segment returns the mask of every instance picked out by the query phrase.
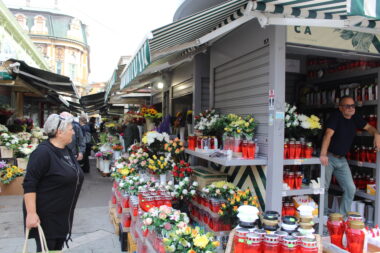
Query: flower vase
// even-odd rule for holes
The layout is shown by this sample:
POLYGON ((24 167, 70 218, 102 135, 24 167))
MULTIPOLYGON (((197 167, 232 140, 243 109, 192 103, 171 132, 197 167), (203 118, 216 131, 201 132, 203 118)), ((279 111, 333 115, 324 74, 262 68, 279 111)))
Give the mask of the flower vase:
POLYGON ((166 185, 167 177, 166 173, 158 175, 160 176, 160 181, 161 185, 166 185))
POLYGON ((179 132, 180 130, 180 139, 183 143, 185 140, 185 132, 186 128, 184 127, 180 127, 179 132))
POLYGON ((38 138, 33 137, 32 139, 31 137, 31 144, 38 144, 39 142, 38 138))
POLYGON ((155 127, 155 125, 153 119, 147 118, 146 121, 146 127, 148 132, 153 130, 155 127))
POLYGON ((142 140, 143 133, 144 131, 144 127, 141 125, 136 126, 138 127, 140 140, 142 140))
POLYGON ((0 146, 0 150, 1 158, 13 158, 13 150, 5 146, 0 146))
POLYGON ((105 174, 109 174, 110 172, 110 165, 111 161, 109 160, 104 160, 103 163, 103 167, 104 165, 103 169, 103 173, 105 174))
POLYGON ((17 165, 18 167, 23 169, 26 170, 28 162, 28 159, 24 158, 17 158, 17 165))
POLYGON ((104 171, 104 162, 103 158, 99 158, 99 171, 102 172, 104 171))
POLYGON ((121 155, 121 151, 114 151, 113 155, 114 159, 114 160, 118 160, 119 159, 121 155))

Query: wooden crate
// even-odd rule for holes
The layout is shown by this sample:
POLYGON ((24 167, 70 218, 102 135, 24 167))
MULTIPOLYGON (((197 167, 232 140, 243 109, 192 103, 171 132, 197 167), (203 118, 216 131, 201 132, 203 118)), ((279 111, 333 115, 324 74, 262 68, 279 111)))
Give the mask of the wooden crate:
POLYGON ((132 236, 131 233, 128 233, 128 253, 133 253, 137 252, 137 245, 135 241, 134 241, 132 236))
POLYGON ((22 195, 24 194, 24 190, 22 184, 24 180, 24 179, 23 175, 22 177, 17 177, 14 179, 8 184, 4 184, 0 183, 0 196, 17 195, 22 195))
POLYGON ((220 181, 226 181, 227 179, 227 174, 225 173, 220 172, 213 169, 208 168, 201 166, 190 166, 193 170, 193 174, 192 176, 194 181, 198 182, 198 190, 200 190, 213 182, 220 181))
POLYGON ((117 235, 119 235, 119 230, 120 220, 117 215, 116 208, 112 207, 109 210, 109 214, 110 220, 113 226, 114 226, 116 236, 117 235))

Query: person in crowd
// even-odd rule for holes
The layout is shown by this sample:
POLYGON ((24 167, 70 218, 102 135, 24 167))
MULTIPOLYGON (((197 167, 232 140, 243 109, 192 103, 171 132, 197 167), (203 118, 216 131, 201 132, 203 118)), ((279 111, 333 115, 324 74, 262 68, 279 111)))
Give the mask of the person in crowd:
POLYGON ((74 134, 72 119, 68 118, 64 118, 56 114, 51 114, 47 119, 44 125, 44 130, 48 137, 48 140, 42 142, 30 156, 23 185, 24 191, 23 211, 25 228, 31 229, 30 234, 30 238, 35 238, 37 245, 37 253, 42 251, 38 233, 36 227, 40 224, 44 231, 47 241, 47 246, 49 250, 62 250, 64 243, 71 239, 72 228, 74 211, 82 185, 84 177, 77 160, 71 150, 67 147, 72 141, 74 134))
MULTIPOLYGON (((380 135, 376 129, 365 121, 360 115, 356 114, 354 98, 346 96, 340 100, 339 107, 339 111, 334 112, 326 122, 326 128, 321 147, 320 160, 322 165, 326 166, 325 177, 325 190, 328 191, 333 174, 344 191, 342 201, 340 207, 340 213, 345 214, 350 211, 351 205, 355 195, 356 189, 349 166, 346 159, 346 155, 349 151, 351 147, 356 134, 356 129, 364 129, 374 136, 374 146, 378 152, 380 149, 380 135)), ((325 214, 327 214, 328 209, 326 197, 325 208, 325 214)))
POLYGON ((93 141, 98 142, 99 142, 98 136, 96 128, 96 119, 95 117, 91 117, 89 121, 90 132, 92 136, 93 140, 93 141))
MULTIPOLYGON (((81 161, 83 158, 83 153, 84 155, 86 149, 86 145, 81 128, 80 124, 74 120, 73 119, 72 123, 75 134, 74 135, 72 141, 68 146, 68 147, 72 152, 78 161, 81 161)), ((63 112, 59 115, 64 118, 73 118, 73 116, 68 112, 63 112)))
POLYGON ((133 119, 132 116, 127 114, 124 119, 124 125, 125 123, 123 134, 124 143, 125 147, 125 150, 128 150, 129 147, 136 142, 140 141, 139 140, 139 131, 136 124, 133 123, 133 119))
POLYGON ((89 157, 91 153, 91 149, 93 144, 92 140, 92 136, 89 123, 88 125, 87 122, 87 117, 83 115, 79 117, 79 123, 81 127, 82 133, 85 141, 86 147, 85 151, 83 155, 83 159, 80 162, 81 165, 84 173, 88 173, 90 172, 89 157))

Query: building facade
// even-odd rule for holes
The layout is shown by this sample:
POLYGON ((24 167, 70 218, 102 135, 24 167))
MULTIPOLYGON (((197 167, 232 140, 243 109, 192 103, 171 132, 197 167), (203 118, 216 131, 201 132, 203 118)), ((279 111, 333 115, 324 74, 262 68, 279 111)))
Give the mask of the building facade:
POLYGON ((52 72, 70 77, 77 89, 79 94, 83 94, 88 84, 88 76, 90 71, 89 56, 89 47, 87 41, 86 25, 76 18, 65 14, 56 9, 43 10, 27 7, 17 8, 11 7, 10 10, 13 14, 21 27, 30 37, 45 58, 52 72))

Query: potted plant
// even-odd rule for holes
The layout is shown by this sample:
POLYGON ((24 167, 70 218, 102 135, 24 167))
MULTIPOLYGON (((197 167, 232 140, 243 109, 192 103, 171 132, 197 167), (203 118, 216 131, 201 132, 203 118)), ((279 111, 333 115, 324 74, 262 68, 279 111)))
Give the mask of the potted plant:
POLYGON ((110 175, 110 167, 111 161, 113 157, 113 151, 110 150, 102 152, 103 158, 103 176, 107 176, 110 175))
POLYGON ((121 151, 123 150, 123 146, 119 143, 120 144, 114 144, 112 147, 113 152, 113 156, 114 160, 115 160, 119 159, 121 155, 121 151))
POLYGON ((0 149, 0 153, 2 158, 13 158, 13 150, 17 149, 17 148, 19 144, 19 140, 15 135, 7 133, 2 133, 0 136, 0 145, 1 143, 0 149))
POLYGON ((37 144, 31 144, 25 143, 18 146, 15 153, 16 153, 17 163, 18 167, 26 170, 28 162, 29 157, 32 152, 37 148, 37 144))
POLYGON ((173 164, 170 158, 168 157, 165 158, 164 156, 157 157, 156 155, 153 155, 151 159, 148 160, 148 168, 153 174, 157 174, 160 175, 160 181, 162 185, 165 185, 166 184, 167 172, 172 170, 173 168, 173 164))

